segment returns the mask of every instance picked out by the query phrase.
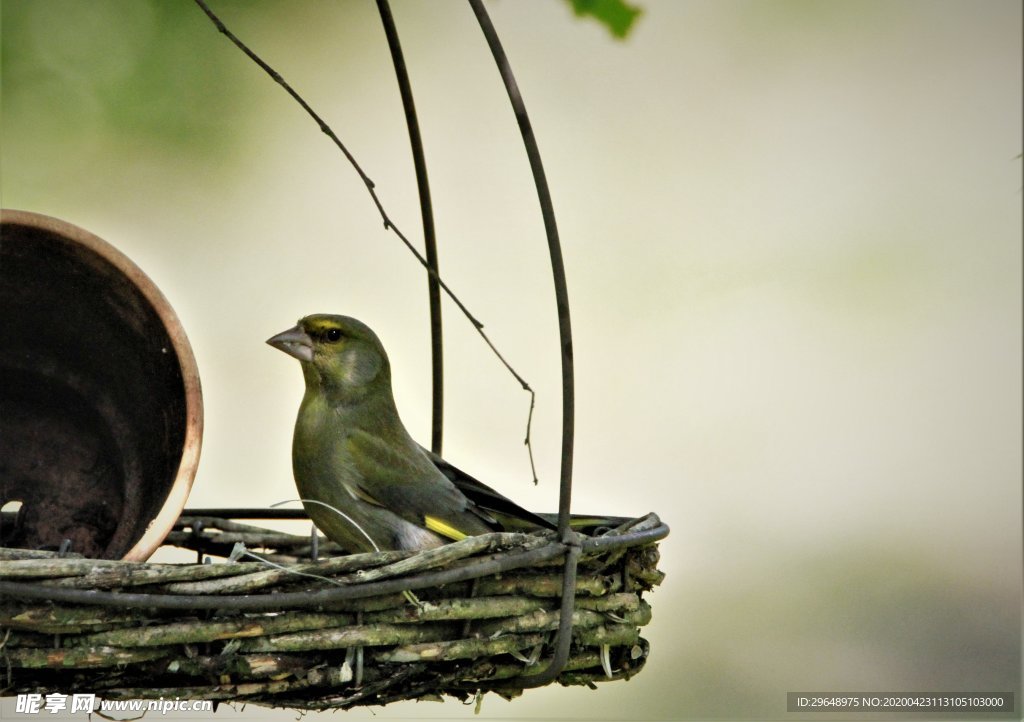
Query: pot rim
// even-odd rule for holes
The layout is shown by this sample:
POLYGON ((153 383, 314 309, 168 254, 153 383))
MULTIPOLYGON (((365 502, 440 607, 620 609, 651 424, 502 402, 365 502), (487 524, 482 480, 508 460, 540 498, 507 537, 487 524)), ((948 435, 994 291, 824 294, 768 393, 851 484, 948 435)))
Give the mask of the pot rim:
POLYGON ((158 316, 167 332, 180 367, 185 398, 186 420, 182 451, 175 478, 157 515, 147 523, 145 531, 140 538, 121 558, 127 561, 145 561, 159 548, 179 517, 189 495, 195 476, 200 455, 203 429, 203 403, 198 368, 184 329, 169 302, 152 280, 127 256, 105 240, 78 226, 50 216, 29 211, 0 208, 0 223, 32 227, 52 233, 88 249, 108 262, 132 282, 158 316))

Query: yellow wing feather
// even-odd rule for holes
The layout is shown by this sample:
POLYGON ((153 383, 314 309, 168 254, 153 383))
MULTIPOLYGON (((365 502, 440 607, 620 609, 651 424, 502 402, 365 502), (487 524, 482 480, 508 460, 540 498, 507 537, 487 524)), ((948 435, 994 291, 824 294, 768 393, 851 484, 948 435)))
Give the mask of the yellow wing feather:
POLYGON ((454 541, 465 539, 468 535, 460 531, 446 522, 438 518, 430 516, 425 516, 424 519, 426 528, 438 534, 454 541))

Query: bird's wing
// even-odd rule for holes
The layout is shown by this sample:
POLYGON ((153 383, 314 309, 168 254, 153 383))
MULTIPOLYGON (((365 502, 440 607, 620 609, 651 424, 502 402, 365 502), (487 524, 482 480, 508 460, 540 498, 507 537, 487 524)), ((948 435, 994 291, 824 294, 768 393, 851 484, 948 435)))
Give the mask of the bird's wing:
POLYGON ((491 530, 489 526, 470 509, 471 505, 464 494, 436 468, 417 445, 396 443, 361 430, 353 430, 346 439, 347 449, 358 476, 356 494, 365 501, 384 507, 413 523, 426 527, 450 539, 457 539, 491 530))
POLYGON ((438 455, 423 448, 430 461, 472 502, 481 508, 493 513, 506 529, 522 527, 528 530, 532 528, 553 529, 557 527, 547 519, 527 510, 499 492, 451 464, 438 455))
MULTIPOLYGON (((454 483, 457 488, 472 502, 493 515, 503 528, 510 530, 531 530, 535 528, 557 529, 558 513, 539 514, 528 511, 494 489, 466 473, 427 449, 422 450, 439 470, 454 483)), ((570 527, 575 530, 587 533, 610 528, 614 528, 630 520, 632 517, 574 514, 570 518, 570 527)))

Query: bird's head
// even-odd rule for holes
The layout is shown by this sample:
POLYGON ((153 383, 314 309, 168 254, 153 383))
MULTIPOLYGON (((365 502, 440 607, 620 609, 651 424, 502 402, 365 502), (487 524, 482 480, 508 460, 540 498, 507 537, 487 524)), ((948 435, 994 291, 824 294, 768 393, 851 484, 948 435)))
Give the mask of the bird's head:
POLYGON ((390 391, 390 366, 385 350, 375 333, 368 326, 353 318, 339 315, 316 314, 300 319, 296 326, 268 339, 268 344, 296 358, 301 362, 308 391, 320 391, 347 401, 356 400, 381 387, 390 391))

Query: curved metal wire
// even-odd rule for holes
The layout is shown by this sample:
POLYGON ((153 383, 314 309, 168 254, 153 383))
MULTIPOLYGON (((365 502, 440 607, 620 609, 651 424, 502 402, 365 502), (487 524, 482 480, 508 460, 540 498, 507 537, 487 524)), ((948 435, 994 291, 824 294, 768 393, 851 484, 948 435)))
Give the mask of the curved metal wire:
POLYGON ((574 444, 574 373, 572 337, 566 276, 553 205, 537 143, 527 111, 509 62, 493 24, 481 0, 468 0, 476 17, 496 63, 519 126, 536 186, 547 238, 555 291, 560 340, 562 383, 562 438, 558 529, 567 550, 565 562, 560 620, 553 657, 543 672, 509 681, 509 686, 532 687, 547 685, 557 677, 569 656, 575 593, 576 565, 579 555, 577 535, 569 528, 574 444))
MULTIPOLYGON (((553 681, 561 671, 569 655, 577 562, 580 552, 579 541, 569 525, 571 501, 574 436, 574 377, 571 326, 566 278, 554 210, 537 142, 519 89, 497 33, 481 0, 468 0, 492 53, 508 95, 521 132, 536 186, 547 238, 554 282, 559 329, 562 378, 562 444, 558 520, 558 527, 566 552, 561 605, 561 619, 553 658, 543 673, 529 677, 529 686, 541 686, 553 681)), ((434 273, 428 274, 431 312, 433 375, 434 380, 432 446, 435 453, 441 453, 441 403, 442 375, 440 309, 437 282, 437 259, 422 143, 406 67, 388 0, 378 0, 378 6, 389 44, 401 93, 415 161, 429 262, 434 273)))
POLYGON ((443 347, 442 318, 439 277, 439 264, 430 189, 422 139, 411 86, 396 27, 388 0, 378 0, 377 4, 392 58, 404 110, 416 175, 424 238, 425 254, 428 267, 427 277, 431 335, 432 397, 431 450, 438 455, 442 454, 443 431, 443 347))
POLYGON ((476 17, 497 65, 514 111, 521 133, 535 183, 544 223, 553 275, 559 331, 562 384, 562 434, 559 511, 559 527, 564 535, 569 529, 574 439, 574 367, 571 324, 566 276, 553 205, 537 142, 522 97, 497 33, 481 0, 468 0, 476 17))

